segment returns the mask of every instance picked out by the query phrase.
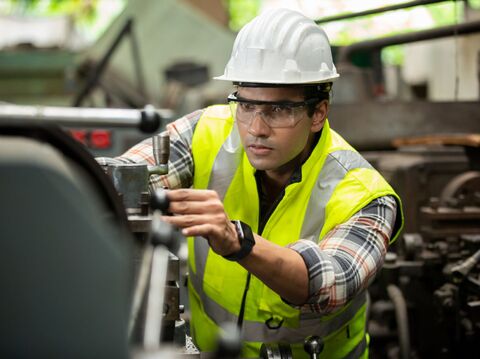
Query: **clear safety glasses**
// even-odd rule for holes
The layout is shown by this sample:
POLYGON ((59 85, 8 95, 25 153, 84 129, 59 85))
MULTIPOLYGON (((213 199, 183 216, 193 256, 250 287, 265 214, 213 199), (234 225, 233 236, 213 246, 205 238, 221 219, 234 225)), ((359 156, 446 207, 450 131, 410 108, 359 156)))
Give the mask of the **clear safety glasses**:
POLYGON ((293 102, 287 101, 275 102, 251 100, 244 99, 237 96, 237 92, 236 92, 229 95, 227 99, 228 102, 235 120, 247 126, 251 124, 256 115, 259 114, 264 122, 271 128, 284 128, 295 127, 298 122, 302 119, 301 113, 304 107, 319 102, 319 99, 311 99, 299 102, 293 102))

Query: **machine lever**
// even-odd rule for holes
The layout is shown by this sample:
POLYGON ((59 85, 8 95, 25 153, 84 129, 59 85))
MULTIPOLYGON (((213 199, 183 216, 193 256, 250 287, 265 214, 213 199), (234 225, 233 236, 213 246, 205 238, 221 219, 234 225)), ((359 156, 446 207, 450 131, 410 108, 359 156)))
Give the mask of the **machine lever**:
POLYGON ((323 341, 320 337, 316 336, 311 336, 307 338, 306 339, 304 343, 304 350, 309 354, 311 359, 317 359, 319 354, 323 351, 324 345, 323 341))

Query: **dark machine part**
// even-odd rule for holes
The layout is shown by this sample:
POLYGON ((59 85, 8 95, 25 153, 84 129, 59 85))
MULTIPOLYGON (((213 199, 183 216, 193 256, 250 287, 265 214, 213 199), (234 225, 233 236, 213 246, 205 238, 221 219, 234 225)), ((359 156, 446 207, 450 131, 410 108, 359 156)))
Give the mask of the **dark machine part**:
POLYGON ((184 330, 183 343, 185 345, 185 327, 180 327, 175 324, 181 320, 180 316, 181 310, 179 296, 179 259, 168 250, 174 249, 172 245, 179 243, 181 235, 159 218, 161 214, 155 214, 155 210, 161 210, 163 205, 160 200, 151 200, 149 192, 149 179, 151 175, 164 175, 168 173, 168 163, 170 147, 168 133, 164 132, 154 136, 152 140, 154 156, 156 164, 152 166, 144 164, 110 164, 104 169, 111 179, 113 184, 123 201, 128 217, 131 229, 137 239, 136 253, 137 271, 137 286, 134 296, 129 332, 134 342, 149 350, 158 350, 160 345, 160 337, 165 342, 173 342, 175 337, 183 337, 175 334, 180 329, 184 330))
POLYGON ((178 62, 167 68, 164 72, 166 80, 169 81, 175 81, 181 83, 186 86, 191 87, 197 86, 205 83, 210 80, 209 70, 208 66, 202 64, 198 64, 193 62, 178 62))
POLYGON ((0 280, 2 284, 0 314, 0 357, 9 358, 43 357, 48 358, 129 358, 128 339, 126 334, 132 285, 131 236, 127 229, 125 212, 109 180, 84 148, 58 128, 39 126, 5 125, 0 122, 0 280))
MULTIPOLYGON (((435 194, 429 193, 431 198, 423 203, 414 203, 418 207, 416 229, 400 237, 397 243, 387 255, 383 269, 370 291, 372 299, 369 327, 371 338, 371 358, 399 357, 403 358, 458 358, 471 357, 476 351, 477 344, 480 339, 480 172, 468 170, 478 164, 466 162, 465 171, 461 171, 455 176, 451 176, 435 194)), ((410 180, 409 187, 415 187, 415 182, 423 180, 421 176, 410 180)), ((412 202, 411 198, 406 197, 404 202, 412 202)), ((478 147, 469 150, 479 151, 478 147)))
MULTIPOLYGON (((153 149, 156 165, 152 165, 125 163, 113 164, 106 166, 105 170, 112 180, 115 187, 122 198, 128 214, 144 216, 148 215, 149 195, 149 179, 151 175, 164 175, 168 173, 168 162, 170 147, 170 140, 167 132, 163 132, 152 137, 153 145, 153 149)), ((131 223, 136 227, 131 229, 137 232, 142 232, 137 229, 139 221, 142 224, 142 218, 132 218, 131 223)))
POLYGON ((162 106, 174 109, 181 112, 181 104, 190 89, 196 89, 210 80, 209 69, 207 65, 188 61, 179 61, 166 68, 164 72, 166 83, 163 93, 162 106))
MULTIPOLYGON (((112 182, 88 151, 55 124, 63 121, 50 113, 23 118, 17 113, 13 119, 5 116, 0 119, 0 178, 2 199, 0 207, 2 286, 2 309, 0 357, 27 357, 36 356, 54 358, 116 357, 126 358, 131 356, 130 348, 139 346, 132 334, 132 328, 137 326, 142 333, 142 350, 134 353, 135 357, 143 357, 153 351, 158 358, 176 357, 181 349, 165 355, 165 343, 179 344, 176 348, 184 347, 182 356, 200 354, 185 335, 185 322, 178 317, 183 310, 179 300, 179 260, 169 251, 176 251, 174 244, 178 244, 180 234, 148 212, 149 198, 141 192, 139 206, 147 208, 142 225, 132 231, 132 217, 118 193, 112 182), (146 253, 147 263, 142 263, 143 277, 135 276, 135 251, 141 247, 146 253), (143 305, 146 313, 141 317, 138 308, 143 305), (17 200, 27 198, 27 202, 17 200)), ((148 174, 140 181, 148 184, 148 175, 168 172, 169 137, 161 133, 154 142, 157 165, 143 167, 140 172, 148 174)), ((85 120, 94 126, 94 119, 85 120)), ((119 180, 129 182, 128 176, 119 180)))

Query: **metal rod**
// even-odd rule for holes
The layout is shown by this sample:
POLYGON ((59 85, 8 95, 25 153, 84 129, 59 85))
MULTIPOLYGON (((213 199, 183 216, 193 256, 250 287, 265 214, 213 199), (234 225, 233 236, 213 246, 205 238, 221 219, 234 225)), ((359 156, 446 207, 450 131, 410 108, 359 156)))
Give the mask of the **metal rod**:
MULTIPOLYGON (((140 127, 145 117, 141 115, 145 110, 129 109, 112 109, 90 108, 54 107, 7 105, 0 105, 0 123, 17 124, 21 123, 38 124, 52 123, 64 126, 79 127, 140 127)), ((173 111, 166 109, 154 109, 161 119, 170 118, 173 116, 173 111)))
POLYGON ((73 106, 78 107, 82 104, 84 100, 95 86, 98 82, 106 67, 111 57, 120 43, 124 36, 131 32, 131 30, 133 23, 133 19, 129 18, 126 22, 116 37, 104 56, 103 56, 99 62, 93 69, 89 75, 85 84, 78 94, 76 96, 73 103, 73 106))
POLYGON ((159 348, 160 344, 162 324, 162 320, 164 311, 164 297, 165 293, 164 289, 167 277, 168 261, 169 253, 167 249, 162 246, 156 246, 154 249, 152 261, 150 283, 147 301, 146 315, 143 342, 145 350, 146 349, 154 350, 159 348))
POLYGON ((349 13, 335 16, 327 17, 322 18, 314 21, 318 24, 337 21, 366 16, 380 13, 402 9, 412 7, 437 3, 448 1, 452 0, 419 0, 410 2, 398 4, 372 9, 354 13, 349 13))
POLYGON ((474 21, 465 23, 441 27, 432 29, 397 35, 389 37, 359 42, 342 48, 340 49, 338 62, 348 62, 350 59, 353 53, 360 51, 379 49, 389 46, 409 43, 435 39, 454 36, 455 35, 463 35, 480 32, 480 21, 474 21))
POLYGON ((138 319, 141 306, 143 300, 147 292, 148 284, 148 280, 150 275, 150 271, 152 264, 154 250, 154 246, 148 246, 144 251, 142 258, 137 282, 136 287, 134 292, 132 309, 129 322, 128 333, 128 337, 132 340, 133 331, 138 319))
POLYGON ((147 93, 145 83, 145 78, 143 70, 139 44, 135 32, 132 27, 130 34, 130 42, 132 54, 132 58, 138 85, 138 89, 142 97, 146 99, 147 102, 150 102, 147 93))

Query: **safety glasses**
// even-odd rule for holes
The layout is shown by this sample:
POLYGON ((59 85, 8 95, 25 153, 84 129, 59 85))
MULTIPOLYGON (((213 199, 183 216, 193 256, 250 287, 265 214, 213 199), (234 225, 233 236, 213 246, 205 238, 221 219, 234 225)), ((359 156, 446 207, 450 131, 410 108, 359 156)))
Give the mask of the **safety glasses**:
POLYGON ((238 97, 237 92, 230 94, 227 98, 228 102, 235 120, 249 127, 250 125, 257 114, 261 116, 262 120, 271 128, 284 128, 295 127, 297 124, 303 117, 300 115, 305 107, 312 104, 318 103, 319 99, 311 99, 299 102, 282 101, 277 102, 250 100, 238 97))

